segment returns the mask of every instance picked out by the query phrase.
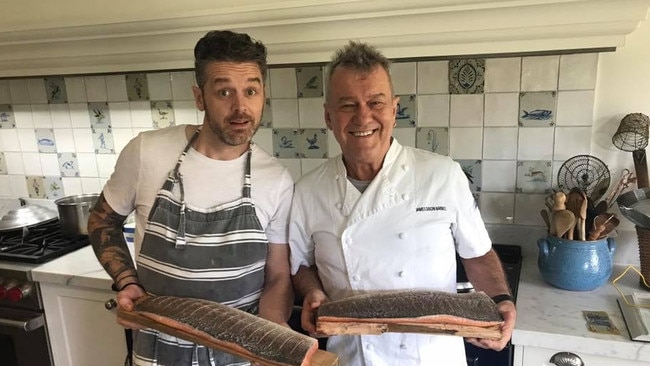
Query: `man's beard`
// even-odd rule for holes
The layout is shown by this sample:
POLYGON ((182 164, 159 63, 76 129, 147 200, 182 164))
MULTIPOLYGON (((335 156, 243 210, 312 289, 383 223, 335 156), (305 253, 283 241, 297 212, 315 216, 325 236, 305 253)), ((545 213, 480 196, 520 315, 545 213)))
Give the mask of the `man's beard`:
POLYGON ((232 130, 233 129, 224 128, 213 120, 207 110, 205 112, 209 127, 213 133, 215 135, 224 143, 231 146, 239 146, 250 142, 250 141, 259 128, 261 124, 254 124, 254 118, 250 115, 245 113, 241 114, 231 115, 224 119, 226 125, 228 125, 230 120, 237 119, 245 119, 250 121, 248 128, 232 130))

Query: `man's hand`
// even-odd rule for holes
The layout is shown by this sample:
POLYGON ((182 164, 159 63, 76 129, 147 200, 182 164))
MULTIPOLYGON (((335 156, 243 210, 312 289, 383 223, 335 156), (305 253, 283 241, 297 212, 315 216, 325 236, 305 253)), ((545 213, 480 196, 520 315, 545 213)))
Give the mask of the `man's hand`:
MULTIPOLYGON (((134 284, 130 284, 132 285, 128 285, 117 294, 117 299, 118 309, 126 311, 132 311, 134 308, 134 302, 139 298, 146 295, 145 291, 140 287, 134 284)), ((121 325, 126 328, 135 329, 143 329, 144 327, 138 324, 132 323, 118 317, 117 322, 121 325)))
POLYGON ((466 338, 466 341, 478 347, 497 351, 501 351, 507 344, 511 338, 515 323, 516 317, 516 309, 514 303, 510 301, 502 301, 497 306, 498 310, 504 319, 504 323, 501 327, 502 338, 498 340, 473 338, 466 338))
POLYGON ((309 292, 306 295, 303 302, 301 316, 301 325, 304 330, 309 334, 313 336, 317 336, 316 327, 316 311, 320 305, 329 301, 329 299, 324 292, 318 289, 314 289, 309 292))

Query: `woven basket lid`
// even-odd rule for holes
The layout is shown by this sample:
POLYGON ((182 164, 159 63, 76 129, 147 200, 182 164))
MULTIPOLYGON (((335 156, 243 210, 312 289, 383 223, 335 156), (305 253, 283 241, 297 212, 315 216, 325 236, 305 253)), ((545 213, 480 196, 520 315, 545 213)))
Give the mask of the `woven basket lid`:
POLYGON ((648 145, 649 127, 650 119, 645 114, 639 113, 632 113, 627 115, 622 119, 618 128, 612 139, 612 143, 621 150, 630 152, 643 149, 648 145))

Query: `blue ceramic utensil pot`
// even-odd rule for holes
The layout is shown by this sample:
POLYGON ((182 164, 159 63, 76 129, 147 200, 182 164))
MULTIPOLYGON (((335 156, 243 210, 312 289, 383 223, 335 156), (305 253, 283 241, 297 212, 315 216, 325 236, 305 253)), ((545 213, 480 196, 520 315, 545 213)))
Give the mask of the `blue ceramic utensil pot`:
POLYGON ((611 276, 613 264, 612 260, 616 247, 614 238, 606 238, 595 241, 580 241, 564 239, 553 236, 549 236, 538 240, 537 244, 539 248, 538 267, 545 281, 556 287, 573 291, 587 291, 592 290, 604 284, 611 276))

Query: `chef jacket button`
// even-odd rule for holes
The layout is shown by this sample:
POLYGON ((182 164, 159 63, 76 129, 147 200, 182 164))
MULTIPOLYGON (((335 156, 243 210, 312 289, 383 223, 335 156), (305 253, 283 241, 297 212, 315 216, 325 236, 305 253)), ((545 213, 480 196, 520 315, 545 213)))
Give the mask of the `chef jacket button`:
POLYGON ((409 166, 407 165, 402 165, 402 169, 405 171, 408 171, 409 170, 409 166))
POLYGON ((338 210, 341 210, 342 206, 342 203, 336 203, 335 206, 338 210))
POLYGON ((407 200, 409 199, 409 195, 407 194, 403 194, 402 197, 403 200, 407 200))
POLYGON ((353 242, 351 238, 349 238, 345 240, 345 244, 349 246, 350 245, 352 245, 352 241, 353 242))
POLYGON ((357 282, 361 279, 360 278, 358 275, 354 275, 353 278, 354 281, 357 282))
POLYGON ((374 347, 372 344, 367 344, 366 347, 366 349, 371 351, 372 349, 373 351, 374 347))
POLYGON ((406 344, 400 344, 400 349, 404 349, 403 350, 407 348, 406 344))
POLYGON ((398 236, 400 239, 404 239, 407 238, 407 234, 403 232, 401 233, 399 233, 398 236))
POLYGON ((404 275, 404 271, 399 271, 398 274, 399 277, 403 277, 404 275))

